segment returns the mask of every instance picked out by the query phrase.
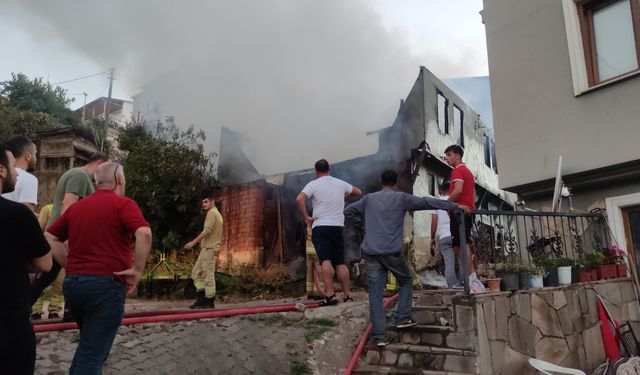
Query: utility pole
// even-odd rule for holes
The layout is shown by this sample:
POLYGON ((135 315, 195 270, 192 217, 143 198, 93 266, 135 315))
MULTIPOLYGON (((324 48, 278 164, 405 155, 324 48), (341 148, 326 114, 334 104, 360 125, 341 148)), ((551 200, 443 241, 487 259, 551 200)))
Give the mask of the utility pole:
POLYGON ((104 129, 104 133, 102 138, 100 147, 101 151, 104 151, 104 140, 107 136, 108 132, 109 117, 108 106, 111 102, 112 94, 112 89, 114 77, 115 68, 111 67, 109 71, 109 77, 108 75, 109 82, 108 97, 104 105, 104 114, 105 118, 104 129))
POLYGON ((88 94, 85 92, 81 93, 84 95, 84 102, 82 114, 82 122, 83 124, 86 118, 85 113, 86 115, 86 106, 87 98, 88 94))

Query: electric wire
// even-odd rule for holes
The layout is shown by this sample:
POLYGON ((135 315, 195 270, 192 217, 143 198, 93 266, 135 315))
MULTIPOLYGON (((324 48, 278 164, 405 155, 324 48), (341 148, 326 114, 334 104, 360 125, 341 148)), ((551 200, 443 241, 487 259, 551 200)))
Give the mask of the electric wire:
POLYGON ((66 83, 80 80, 96 76, 101 75, 108 73, 107 71, 102 71, 104 72, 101 72, 85 76, 72 79, 58 82, 54 83, 51 84, 53 85, 57 85, 66 83))

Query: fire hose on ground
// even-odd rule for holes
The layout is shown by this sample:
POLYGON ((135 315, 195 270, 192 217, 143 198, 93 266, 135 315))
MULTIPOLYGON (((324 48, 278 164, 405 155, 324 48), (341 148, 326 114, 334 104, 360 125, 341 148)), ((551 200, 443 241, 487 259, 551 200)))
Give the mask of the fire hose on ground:
MULTIPOLYGON (((362 336, 360 341, 346 369, 345 370, 344 375, 350 375, 355 368, 360 357, 363 351, 367 341, 372 331, 372 325, 370 322, 362 336)), ((398 294, 395 294, 384 301, 384 309, 387 309, 389 305, 393 303, 398 297, 398 294)))
MULTIPOLYGON (((120 325, 125 326, 137 324, 167 322, 216 318, 242 315, 283 312, 300 310, 300 303, 295 304, 290 304, 221 309, 207 309, 206 311, 184 310, 158 310, 136 311, 126 313, 120 325)), ((36 333, 41 332, 60 331, 76 329, 79 327, 76 322, 42 322, 34 323, 33 329, 36 333)), ((344 375, 350 375, 355 368, 372 330, 372 325, 369 323, 345 371, 344 375)), ((398 295, 396 294, 384 301, 384 308, 386 309, 397 299, 398 295)), ((319 307, 319 302, 304 303, 304 308, 315 308, 319 307)))
MULTIPOLYGON (((136 324, 166 322, 216 318, 241 315, 295 311, 300 309, 300 303, 296 304, 291 304, 259 306, 223 309, 207 309, 206 311, 190 310, 164 310, 132 312, 126 314, 122 321, 121 325, 125 326, 136 324)), ((78 327, 77 322, 60 322, 46 323, 42 323, 34 324, 33 328, 36 333, 40 332, 59 331, 77 329, 78 327)), ((319 307, 319 302, 304 303, 304 308, 314 308, 319 307)))

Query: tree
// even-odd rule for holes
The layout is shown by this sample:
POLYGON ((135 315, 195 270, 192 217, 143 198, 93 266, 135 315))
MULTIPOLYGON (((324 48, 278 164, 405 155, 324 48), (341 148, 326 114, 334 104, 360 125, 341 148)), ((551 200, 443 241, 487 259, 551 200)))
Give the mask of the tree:
POLYGON ((118 139, 119 147, 124 155, 123 159, 127 181, 127 195, 136 201, 151 225, 154 236, 154 246, 164 250, 181 247, 202 229, 203 217, 200 202, 203 196, 214 189, 216 185, 213 173, 212 155, 205 154, 202 143, 206 139, 203 131, 196 132, 192 126, 185 130, 179 130, 172 117, 168 117, 163 121, 158 121, 154 129, 150 131, 143 121, 132 121, 120 131, 118 139))
POLYGON ((6 97, 12 107, 21 112, 47 113, 56 119, 60 124, 67 125, 79 125, 80 123, 78 116, 66 106, 72 101, 66 98, 66 90, 58 86, 54 87, 49 82, 45 82, 42 78, 37 78, 31 79, 24 74, 20 73, 16 74, 12 73, 12 79, 0 83, 1 91, 2 96, 6 97))
POLYGON ((71 101, 65 98, 66 91, 59 87, 55 87, 41 78, 29 79, 25 74, 12 74, 12 80, 0 82, 0 142, 16 135, 25 135, 36 140, 36 135, 39 131, 64 126, 76 126, 80 124, 78 116, 65 106, 71 101))

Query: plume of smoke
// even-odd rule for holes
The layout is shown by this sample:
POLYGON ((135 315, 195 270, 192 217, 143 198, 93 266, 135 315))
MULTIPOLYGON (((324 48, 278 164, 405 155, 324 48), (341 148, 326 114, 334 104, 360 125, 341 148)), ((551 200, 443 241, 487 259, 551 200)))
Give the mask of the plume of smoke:
MULTIPOLYGON (((125 82, 141 94, 135 96, 135 109, 148 117, 175 116, 177 124, 192 124, 207 131, 207 150, 217 151, 221 125, 244 133, 253 139, 256 145, 254 162, 261 173, 267 174, 313 166, 314 161, 323 157, 333 162, 377 151, 377 138, 364 136, 365 131, 389 126, 394 118, 401 98, 407 94, 417 76, 419 64, 402 37, 384 27, 377 14, 365 0, 275 0, 173 1, 167 0, 113 1, 73 0, 59 2, 28 0, 5 0, 5 4, 30 21, 30 32, 44 38, 58 38, 65 41, 71 51, 80 51, 101 65, 118 67, 120 85, 125 82)), ((429 63, 446 66, 446 58, 434 57, 429 63)))

